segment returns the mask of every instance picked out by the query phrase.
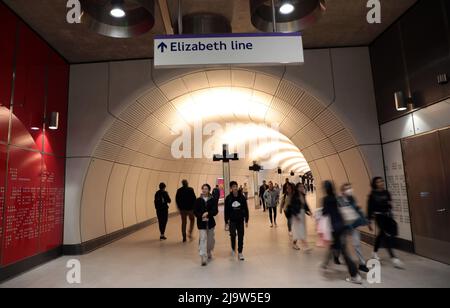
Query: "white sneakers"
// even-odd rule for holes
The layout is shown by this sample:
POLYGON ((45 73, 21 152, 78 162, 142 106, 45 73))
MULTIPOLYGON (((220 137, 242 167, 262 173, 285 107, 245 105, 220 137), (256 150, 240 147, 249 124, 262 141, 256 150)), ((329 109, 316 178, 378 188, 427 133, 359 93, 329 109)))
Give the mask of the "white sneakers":
POLYGON ((381 261, 381 259, 376 252, 373 252, 372 255, 372 259, 374 259, 378 261, 381 261))
MULTIPOLYGON (((404 269, 404 265, 402 261, 400 259, 393 257, 395 258, 391 258, 391 261, 394 267, 398 269, 404 269)), ((378 255, 377 253, 373 252, 372 257, 372 259, 374 259, 378 261, 381 261, 381 259, 378 255)))
POLYGON ((402 261, 397 258, 392 258, 391 260, 395 268, 400 269, 404 269, 404 265, 402 261))
MULTIPOLYGON (((242 253, 240 253, 238 254, 238 258, 240 261, 244 261, 245 259, 242 253)), ((234 259, 236 256, 236 252, 232 250, 231 253, 232 258, 234 259)))
POLYGON ((361 276, 358 273, 356 276, 352 277, 346 278, 346 281, 354 284, 362 284, 363 281, 361 276))

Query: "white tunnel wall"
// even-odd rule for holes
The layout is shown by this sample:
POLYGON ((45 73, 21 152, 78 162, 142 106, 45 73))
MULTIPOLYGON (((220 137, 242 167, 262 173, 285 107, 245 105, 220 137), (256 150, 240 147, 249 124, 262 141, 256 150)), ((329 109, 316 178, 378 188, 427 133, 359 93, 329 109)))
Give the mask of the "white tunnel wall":
MULTIPOLYGON (((335 181, 338 185, 348 181, 354 183, 357 197, 363 206, 369 189, 369 178, 383 171, 368 48, 343 48, 305 51, 305 65, 300 67, 279 67, 206 69, 207 83, 202 79, 205 74, 204 68, 176 70, 152 70, 151 60, 75 65, 71 69, 69 111, 65 225, 65 244, 77 244, 97 238, 147 220, 156 216, 153 206, 153 196, 160 182, 165 182, 172 199, 182 179, 187 179, 198 194, 201 184, 207 182, 213 186, 221 173, 221 166, 208 161, 173 160, 170 155, 170 132, 168 127, 165 134, 159 127, 172 124, 176 119, 166 119, 165 115, 175 112, 175 107, 167 102, 187 92, 206 87, 229 86, 251 87, 268 95, 275 95, 265 120, 281 119, 281 131, 290 136, 305 156, 315 177, 318 189, 323 180, 330 179, 335 181)), ((247 162, 238 162, 233 167, 233 179, 253 185, 247 162)), ((319 188, 319 197, 324 193, 319 188)), ((177 210, 172 204, 171 211, 177 210)))

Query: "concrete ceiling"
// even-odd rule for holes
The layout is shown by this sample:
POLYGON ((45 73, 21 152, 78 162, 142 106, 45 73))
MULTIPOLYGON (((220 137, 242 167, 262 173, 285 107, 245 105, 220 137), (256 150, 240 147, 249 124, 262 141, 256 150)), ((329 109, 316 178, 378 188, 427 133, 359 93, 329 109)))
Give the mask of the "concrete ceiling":
MULTIPOLYGON (((3 0, 10 7, 70 62, 74 63, 145 58, 151 58, 153 54, 153 35, 166 33, 159 6, 156 6, 156 23, 151 32, 135 38, 127 39, 117 39, 104 37, 91 31, 83 24, 67 24, 66 19, 66 0, 41 0, 37 1, 23 0, 3 0)), ((367 0, 327 0, 327 12, 318 23, 303 32, 305 48, 315 48, 368 45, 410 7, 418 0, 381 0, 382 14, 382 23, 374 25, 368 24, 366 20, 367 8, 366 9, 367 0)), ((249 0, 183 0, 183 13, 206 12, 220 13, 231 20, 232 27, 234 33, 257 32, 250 22, 249 0)), ((177 0, 167 0, 170 16, 176 16, 177 0)))

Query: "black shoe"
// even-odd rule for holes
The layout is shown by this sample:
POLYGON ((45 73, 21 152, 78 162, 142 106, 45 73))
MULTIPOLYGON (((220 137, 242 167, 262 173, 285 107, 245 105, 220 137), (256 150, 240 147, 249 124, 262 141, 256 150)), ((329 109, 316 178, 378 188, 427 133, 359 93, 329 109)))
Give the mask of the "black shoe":
POLYGON ((186 237, 183 237, 183 243, 187 242, 187 241, 186 237))
POLYGON ((341 264, 338 257, 335 257, 334 259, 334 263, 337 265, 341 265, 341 264))
POLYGON ((167 239, 163 234, 161 237, 160 235, 160 240, 163 241, 163 240, 167 240, 167 239))
POLYGON ((360 265, 359 266, 359 271, 366 273, 370 272, 369 271, 369 270, 366 265, 362 264, 360 265))

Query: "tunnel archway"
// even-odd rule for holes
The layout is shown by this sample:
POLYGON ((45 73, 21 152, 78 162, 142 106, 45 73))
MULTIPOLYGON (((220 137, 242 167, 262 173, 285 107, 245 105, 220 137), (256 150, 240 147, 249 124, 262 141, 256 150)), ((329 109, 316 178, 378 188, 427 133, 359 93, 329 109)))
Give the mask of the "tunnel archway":
MULTIPOLYGON (((153 194, 159 182, 168 182, 168 191, 173 195, 181 180, 187 178, 195 189, 205 182, 213 184, 222 173, 221 166, 207 158, 178 160, 172 158, 170 145, 177 136, 170 130, 180 123, 192 124, 188 117, 195 104, 196 97, 214 97, 208 100, 212 107, 208 120, 223 123, 228 121, 264 124, 279 123, 279 131, 298 148, 314 175, 317 184, 327 179, 334 180, 337 185, 347 182, 354 183, 356 195, 361 201, 367 196, 370 173, 363 154, 349 129, 330 107, 305 88, 281 76, 255 70, 238 68, 206 69, 170 75, 156 80, 154 85, 141 88, 132 100, 127 100, 95 147, 84 181, 81 200, 80 223, 81 242, 85 242, 154 218, 156 214, 152 211, 153 194), (231 102, 232 108, 223 107, 224 99, 231 102), (235 92, 240 92, 239 98, 233 96, 235 92), (229 97, 223 95, 228 92, 229 97)), ((232 177, 240 182, 249 181, 248 160, 242 160, 232 165, 232 177)), ((316 197, 321 198, 322 192, 320 188, 316 197)), ((291 164, 299 163, 301 159, 291 164)), ((289 154, 285 159, 290 160, 289 154)))

